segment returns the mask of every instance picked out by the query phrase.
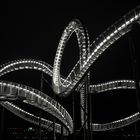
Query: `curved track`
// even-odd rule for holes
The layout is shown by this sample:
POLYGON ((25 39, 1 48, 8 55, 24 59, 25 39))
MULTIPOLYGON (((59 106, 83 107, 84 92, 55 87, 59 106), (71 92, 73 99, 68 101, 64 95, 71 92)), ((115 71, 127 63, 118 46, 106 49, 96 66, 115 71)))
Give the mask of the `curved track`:
POLYGON ((54 116, 64 124, 71 134, 73 130, 73 122, 70 115, 69 114, 60 104, 53 99, 48 96, 45 94, 37 90, 27 86, 11 82, 4 81, 0 81, 0 96, 6 96, 11 97, 11 95, 14 99, 14 96, 17 100, 19 98, 21 102, 27 103, 43 110, 46 111, 54 116))
MULTIPOLYGON (((6 108, 6 109, 10 111, 21 118, 29 122, 34 124, 39 125, 39 123, 40 119, 41 119, 41 127, 43 127, 47 129, 48 131, 52 131, 53 129, 53 122, 45 119, 44 118, 40 118, 38 117, 40 116, 35 116, 35 115, 25 111, 26 110, 24 110, 13 104, 9 102, 5 101, 6 102, 0 102, 0 106, 1 105, 6 108)), ((61 124, 55 123, 55 132, 60 134, 64 133, 62 134, 67 136, 69 133, 65 127, 61 128, 63 126, 59 125, 61 124)))
POLYGON ((132 80, 115 80, 117 81, 113 81, 102 83, 95 85, 90 85, 89 88, 89 92, 92 93, 99 93, 111 90, 122 89, 135 89, 135 82, 132 80))
MULTIPOLYGON (((93 43, 89 45, 89 41, 88 34, 84 27, 82 25, 80 21, 76 19, 70 22, 64 31, 60 40, 56 54, 53 68, 48 64, 44 62, 37 60, 16 60, 8 63, 1 66, 0 71, 0 77, 10 72, 23 69, 32 69, 41 71, 48 75, 52 76, 53 89, 55 93, 61 96, 66 96, 72 92, 80 83, 83 79, 99 56, 116 41, 128 32, 132 30, 133 25, 138 22, 139 24, 140 16, 140 7, 137 7, 131 11, 111 26, 97 38, 93 42, 93 43), (76 33, 79 47, 80 49, 80 58, 72 70, 66 78, 65 78, 60 75, 60 71, 61 61, 63 53, 65 46, 71 35, 74 31, 76 33)), ((11 82, 4 81, 0 81, 0 97, 12 98, 14 99, 21 98, 23 102, 34 106, 44 110, 56 117, 66 128, 64 134, 68 136, 68 131, 73 134, 73 122, 71 117, 67 111, 57 102, 45 94, 41 92, 30 87, 15 83, 11 82)), ((90 88, 90 93, 97 93, 104 92, 109 90, 122 89, 135 89, 135 82, 131 80, 119 80, 106 83, 94 85, 90 85, 89 90, 90 88)), ((128 117, 108 123, 102 124, 90 124, 93 131, 103 131, 107 130, 114 129, 128 125, 140 119, 139 113, 136 113, 128 117)), ((38 117, 23 110, 11 103, 2 101, 0 104, 2 105, 17 115, 26 120, 35 124, 38 124, 38 117)), ((46 127, 53 122, 43 119, 41 121, 43 127, 46 127)), ((60 129, 61 125, 56 123, 55 128, 56 132, 60 133, 60 129)), ((84 101, 80 102, 83 103, 84 101)))
MULTIPOLYGON (((90 85, 90 93, 98 93, 110 90, 121 89, 135 89, 135 84, 133 80, 118 80, 116 81, 112 81, 95 85, 90 85)), ((92 127, 91 127, 93 131, 103 131, 123 127, 139 120, 139 113, 136 113, 132 115, 123 119, 122 119, 108 123, 102 124, 91 124, 92 127)), ((16 67, 16 70, 25 69, 23 68, 30 69, 39 69, 33 66, 33 65, 37 63, 31 63, 35 61, 33 60, 19 60, 21 61, 17 60, 21 64, 19 68, 18 63, 16 63, 17 65, 13 64, 15 65, 11 64, 15 62, 16 61, 13 61, 4 65, 3 69, 5 70, 0 72, 2 72, 1 75, 5 75, 2 73, 7 73, 13 71, 13 69, 15 69, 13 66, 15 66, 16 67), (27 67, 27 65, 32 65, 32 66, 33 67, 27 67), (10 63, 10 67, 9 65, 10 63)), ((44 97, 44 94, 37 93, 34 91, 40 92, 34 89, 32 89, 28 88, 30 87, 24 86, 25 89, 30 89, 29 92, 33 91, 38 95, 40 95, 44 97)), ((60 111, 61 113, 65 114, 67 113, 62 113, 65 112, 65 109, 60 109, 60 106, 58 110, 55 110, 56 112, 60 111)), ((6 96, 8 96, 10 97, 14 95, 15 96, 13 92, 9 93, 8 91, 8 95, 6 91, 6 96)), ((7 82, 7 84, 4 81, 4 85, 8 86, 6 85, 10 83, 12 82, 7 82)), ((18 84, 17 83, 17 87, 23 86, 24 85, 18 84)), ((33 105, 34 104, 30 103, 30 100, 26 101, 26 103, 29 103, 33 105)), ((49 96, 50 100, 49 98, 50 102, 51 100, 50 104, 52 104, 52 102, 53 98, 52 100, 49 96)), ((50 113, 54 116, 56 116, 56 114, 50 113)), ((54 107, 50 107, 50 109, 54 109, 54 107)), ((47 71, 48 68, 45 68, 47 69, 43 71, 47 71)), ((49 72, 52 73, 51 69, 49 72)), ((4 87, 0 89, 3 90, 4 88, 4 87)), ((62 118, 57 118, 61 120, 62 118)), ((66 123, 65 121, 65 123, 63 122, 65 125, 66 123)), ((3 93, 3 91, 0 92, 3 93)), ((65 115, 66 118, 67 115, 65 115)), ((25 98, 24 101, 25 103, 25 98)), ((58 117, 58 112, 57 115, 58 117)), ((10 91, 10 89, 8 90, 10 91)), ((51 112, 50 110, 49 112, 51 112)), ((71 122, 72 124, 72 121, 71 122)), ((71 131, 72 133, 72 130, 71 131)))
MULTIPOLYGON (((82 33, 77 37, 78 42, 80 40, 81 40, 81 44, 85 44, 85 37, 83 29, 81 24, 77 23, 74 21, 70 22, 70 23, 64 31, 60 40, 60 42, 57 49, 56 55, 54 61, 53 74, 53 78, 54 92, 61 95, 61 96, 65 96, 75 89, 80 82, 82 78, 86 75, 90 68, 97 59, 102 53, 110 47, 112 46, 110 45, 116 42, 116 41, 130 31, 131 31, 134 24, 134 23, 138 22, 139 24, 140 16, 140 7, 137 7, 131 11, 122 18, 112 25, 97 38, 96 38, 90 46, 90 54, 87 58, 83 65, 82 65, 81 69, 79 69, 79 65, 80 61, 78 61, 73 69, 66 79, 71 82, 69 83, 71 84, 65 84, 65 82, 62 83, 60 79, 60 66, 63 53, 65 46, 70 36, 74 31, 76 32, 77 30, 82 33)), ((79 47, 83 47, 83 49, 85 49, 84 45, 80 45, 79 47)))

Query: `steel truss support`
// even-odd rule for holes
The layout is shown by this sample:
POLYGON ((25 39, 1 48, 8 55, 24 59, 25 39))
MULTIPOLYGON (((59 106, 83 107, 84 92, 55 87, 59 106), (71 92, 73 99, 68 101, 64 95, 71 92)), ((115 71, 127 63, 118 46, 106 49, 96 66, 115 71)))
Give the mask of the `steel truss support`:
POLYGON ((73 140, 76 140, 75 136, 76 138, 75 131, 75 93, 73 91, 72 96, 72 110, 73 114, 72 112, 73 118, 73 140))
MULTIPOLYGON (((53 121, 53 140, 57 139, 56 138, 55 125, 55 123, 56 121, 54 116, 53 121)), ((53 96, 54 98, 53 97, 54 101, 56 98, 55 93, 53 96)))
MULTIPOLYGON (((129 35, 128 37, 129 41, 129 46, 131 58, 131 64, 132 62, 131 66, 132 64, 133 75, 135 83, 136 91, 136 98, 138 111, 140 114, 140 95, 139 80, 139 76, 137 62, 137 57, 136 50, 137 52, 136 47, 134 43, 134 40, 130 34, 129 35)), ((138 126, 137 122, 133 125, 135 125, 135 130, 136 140, 138 140, 138 129, 137 124, 138 126)))
MULTIPOLYGON (((41 120, 42 114, 42 110, 39 110, 39 140, 41 140, 42 136, 41 131, 41 120)), ((41 73, 40 86, 40 90, 42 93, 43 89, 43 72, 41 73)))
POLYGON ((92 94, 88 94, 87 97, 88 95, 88 119, 89 117, 88 122, 88 132, 89 140, 92 140, 93 132, 92 131, 92 127, 91 129, 92 125, 91 126, 92 122, 92 94))
POLYGON ((0 139, 3 140, 4 140, 4 130, 5 132, 4 127, 4 117, 5 113, 4 115, 5 111, 5 109, 6 108, 2 107, 1 119, 0 130, 0 139))
POLYGON ((88 72, 88 75, 85 77, 83 86, 84 88, 85 98, 84 109, 82 105, 80 105, 80 109, 82 109, 84 113, 84 122, 82 126, 80 128, 77 135, 79 135, 83 129, 83 139, 86 140, 91 140, 92 138, 91 126, 92 118, 92 107, 91 94, 89 94, 89 80, 90 82, 89 76, 90 76, 88 72))
MULTIPOLYGON (((42 138, 41 129, 41 120, 42 114, 42 110, 39 110, 39 140, 43 139, 42 138)), ((44 81, 48 83, 46 79, 44 78, 43 71, 41 74, 40 87, 40 91, 43 92, 44 81)), ((55 118, 53 118, 53 122, 48 128, 49 130, 49 127, 53 127, 53 132, 52 136, 53 140, 57 139, 56 138, 55 129, 55 120, 56 122, 55 118)), ((55 99, 56 98, 55 95, 55 93, 53 98, 55 99)))

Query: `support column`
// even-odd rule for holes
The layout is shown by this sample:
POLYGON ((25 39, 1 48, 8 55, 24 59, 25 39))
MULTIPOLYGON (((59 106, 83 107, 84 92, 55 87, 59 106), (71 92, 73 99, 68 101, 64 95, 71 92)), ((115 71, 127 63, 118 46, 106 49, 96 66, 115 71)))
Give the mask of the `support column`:
POLYGON ((57 139, 56 138, 55 129, 55 117, 53 120, 53 140, 57 139))
POLYGON ((92 127, 91 129, 92 125, 91 127, 92 121, 92 95, 88 93, 88 130, 89 136, 89 140, 92 140, 93 139, 92 134, 92 127))
MULTIPOLYGON (((128 37, 129 41, 129 46, 131 58, 132 67, 134 80, 135 81, 136 93, 136 98, 138 111, 140 114, 140 95, 139 80, 139 76, 137 62, 136 45, 135 47, 134 41, 132 37, 132 35, 131 37, 129 33, 129 39, 128 37)), ((135 123, 135 130, 136 140, 138 140, 138 134, 137 123, 135 123)))
MULTIPOLYGON (((42 111, 43 110, 39 109, 39 140, 43 139, 42 138, 41 129, 41 123, 42 111)), ((40 86, 40 90, 42 93, 43 89, 43 71, 41 74, 40 86)))
POLYGON ((63 126, 61 124, 61 140, 63 140, 63 126))
POLYGON ((4 140, 4 116, 5 110, 3 106, 2 109, 1 119, 0 130, 0 139, 3 140, 4 140))
MULTIPOLYGON (((56 121, 54 116, 53 121, 53 140, 57 139, 56 138, 55 127, 55 123, 56 121)), ((56 100, 56 96, 57 95, 53 94, 53 99, 56 100)))
POLYGON ((73 114, 73 140, 75 140, 75 94, 74 96, 75 93, 73 91, 72 96, 72 104, 73 110, 72 108, 73 114))

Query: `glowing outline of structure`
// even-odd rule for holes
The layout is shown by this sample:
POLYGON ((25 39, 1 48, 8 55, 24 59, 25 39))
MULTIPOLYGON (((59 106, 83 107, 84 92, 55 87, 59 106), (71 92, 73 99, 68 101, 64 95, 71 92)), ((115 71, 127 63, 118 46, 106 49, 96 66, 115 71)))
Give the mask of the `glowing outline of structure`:
POLYGON ((5 81, 0 82, 0 86, 1 96, 3 95, 7 97, 10 97, 15 98, 20 97, 22 101, 22 102, 27 103, 43 110, 46 111, 54 116, 62 122, 69 131, 71 133, 72 133, 73 127, 72 120, 69 114, 60 104, 50 97, 42 92, 39 91, 28 86, 22 85, 23 84, 18 84, 13 82, 5 81))
MULTIPOLYGON (((131 30, 131 26, 136 22, 139 22, 140 14, 140 7, 136 7, 136 9, 134 9, 130 12, 124 16, 114 24, 111 26, 94 40, 92 44, 90 46, 91 51, 90 54, 82 66, 81 69, 77 69, 81 71, 80 72, 74 71, 76 68, 78 63, 80 63, 79 60, 76 64, 66 79, 68 79, 65 81, 70 81, 70 83, 64 86, 64 83, 61 82, 60 77, 60 69, 61 61, 64 49, 67 42, 71 35, 74 31, 80 30, 81 34, 83 34, 83 38, 82 40, 84 45, 86 36, 84 33, 87 31, 84 32, 82 26, 82 24, 79 26, 79 20, 78 22, 74 21, 70 22, 64 31, 61 37, 60 42, 57 49, 56 55, 54 60, 53 73, 53 81, 54 91, 56 94, 60 94, 61 96, 65 96, 71 92, 77 85, 82 78, 92 65, 103 52, 115 42, 124 35, 131 30), (74 73, 75 77, 73 79, 71 75, 74 73), (82 27, 82 31, 81 29, 82 27)), ((85 50, 85 54, 87 52, 85 46, 83 45, 83 49, 85 50)), ((79 48, 82 47, 82 45, 80 45, 79 48)), ((80 36, 77 40, 79 41, 80 36)))
MULTIPOLYGON (((139 117, 139 113, 136 113, 132 115, 123 119, 115 121, 109 123, 101 124, 92 124, 92 130, 97 131, 103 131, 113 129, 119 128, 121 127, 132 123, 135 122, 140 119, 139 117)), ((95 88, 95 90, 97 93, 102 91, 98 90, 101 88, 97 88, 96 90, 96 87, 100 87, 106 85, 112 85, 112 83, 116 86, 108 86, 108 88, 106 87, 102 92, 104 91, 118 89, 135 89, 134 82, 135 81, 129 80, 116 80, 118 81, 114 81, 106 83, 94 85, 89 86, 92 88, 95 88), (122 83, 122 86, 119 86, 115 83, 122 83), (131 86, 129 86, 130 84, 131 82, 131 86)), ((39 64, 36 62, 37 63, 33 62, 36 60, 18 60, 20 61, 16 60, 18 61, 13 61, 10 63, 5 64, 3 68, 3 70, 1 74, 2 76, 5 72, 6 73, 13 71, 14 69, 18 70, 25 69, 23 68, 29 69, 27 68, 31 69, 31 67, 29 67, 29 63, 34 64, 39 64), (24 66, 19 66, 18 63, 14 63, 17 62, 18 62, 24 66), (13 67, 14 65, 15 67, 15 68, 13 67), (28 65, 25 65, 26 64, 28 65)), ((37 68, 32 65, 32 69, 35 68, 35 69, 37 68)), ((91 89, 90 92, 92 95, 92 90, 94 89, 91 89)), ((45 69, 44 71, 46 71, 45 69)))
MULTIPOLYGON (((60 78, 60 71, 59 73, 60 68, 59 66, 61 59, 60 57, 63 50, 64 49, 60 47, 60 48, 58 47, 57 51, 59 55, 56 54, 55 61, 54 60, 53 78, 54 91, 58 94, 61 93, 62 96, 64 96, 69 93, 78 85, 80 80, 85 74, 98 57, 112 44, 121 37, 131 30, 131 26, 136 22, 139 22, 140 14, 140 7, 136 7, 136 8, 122 18, 117 22, 114 24, 104 32, 92 43, 90 47, 91 49, 91 53, 86 60, 80 69, 79 68, 80 72, 78 73, 73 70, 75 70, 78 63, 76 65, 70 74, 74 72, 75 72, 75 78, 72 79, 72 85, 70 80, 71 76, 69 76, 70 78, 66 78, 63 83, 65 83, 66 84, 62 87, 64 88, 59 88, 62 86, 60 78), (56 84, 57 82, 57 86, 56 84)), ((66 35, 64 35, 64 37, 67 36, 63 40, 63 36, 60 44, 62 44, 62 46, 67 42, 67 37, 70 38, 66 35)), ((136 114, 126 118, 126 120, 130 120, 132 118, 136 116, 138 116, 137 112, 136 114)), ((121 122, 120 120, 118 121, 114 121, 116 124, 121 122)), ((94 128, 93 131, 96 131, 96 128, 94 128)), ((86 54, 84 53, 82 54, 86 56, 86 54)), ((129 122, 125 123, 128 124, 129 124, 129 122)), ((94 127, 94 124, 91 125, 94 127)), ((110 88, 109 90, 111 90, 110 88)), ((99 126, 98 124, 97 126, 99 126)), ((138 118, 139 120, 139 117, 138 118)), ((122 120, 123 122, 123 119, 122 120)), ((125 119, 124 120, 125 122, 125 119)))

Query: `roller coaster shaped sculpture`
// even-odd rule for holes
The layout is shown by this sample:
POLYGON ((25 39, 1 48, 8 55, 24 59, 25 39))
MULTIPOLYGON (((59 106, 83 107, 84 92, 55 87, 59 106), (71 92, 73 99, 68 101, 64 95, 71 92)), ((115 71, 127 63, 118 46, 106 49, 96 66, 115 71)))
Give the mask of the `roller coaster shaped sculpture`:
MULTIPOLYGON (((134 24, 137 23, 139 24, 140 18, 140 6, 139 6, 132 10, 112 25, 91 43, 90 44, 88 33, 87 31, 80 21, 77 19, 72 20, 65 29, 62 35, 57 49, 56 54, 54 61, 53 67, 45 62, 38 60, 25 59, 23 60, 17 60, 1 65, 0 70, 0 76, 4 75, 11 72, 23 69, 31 69, 40 71, 52 77, 52 81, 53 89, 54 93, 60 96, 66 97, 73 91, 79 89, 80 91, 81 106, 84 108, 85 100, 84 87, 83 80, 90 70, 91 67, 94 67, 93 63, 97 60, 100 55, 106 50, 115 42, 120 38, 130 31, 131 31, 134 24), (79 60, 66 78, 60 75, 60 71, 61 61, 64 49, 68 40, 73 33, 76 34, 79 47, 79 60)), ((20 84, 12 82, 6 81, 0 81, 0 99, 5 99, 12 100, 18 97, 22 98, 24 103, 34 106, 47 112, 56 117, 62 124, 55 123, 54 129, 56 133, 61 133, 62 130, 64 135, 66 136, 73 133, 73 120, 67 110, 56 101, 44 93, 40 91, 30 87, 20 84), (64 127, 60 126, 63 124, 64 127)), ((24 110, 17 106, 13 103, 9 101, 4 101, 0 101, 0 105, 1 105, 16 115, 34 124, 38 125, 41 120, 41 127, 48 128, 49 130, 53 130, 53 127, 49 127, 54 122, 41 118, 39 121, 39 117, 24 110)), ((110 90, 123 89, 136 89, 135 82, 134 80, 117 80, 104 83, 93 85, 89 85, 88 90, 89 88, 88 94, 97 94, 106 91, 110 90)), ((90 122, 90 126, 92 131, 104 131, 118 128, 126 126, 139 120, 140 118, 140 113, 136 111, 136 113, 132 115, 122 119, 107 123, 101 124, 90 122)), ((81 125, 85 124, 84 123, 84 113, 81 108, 81 125)))

